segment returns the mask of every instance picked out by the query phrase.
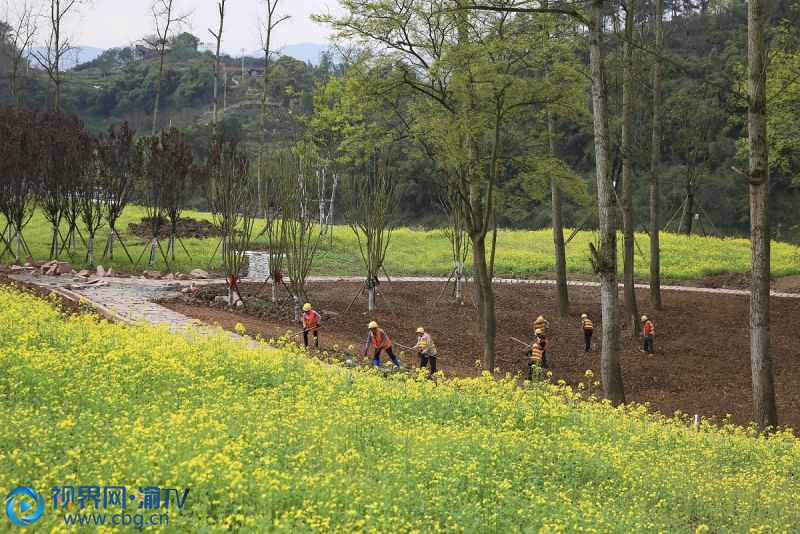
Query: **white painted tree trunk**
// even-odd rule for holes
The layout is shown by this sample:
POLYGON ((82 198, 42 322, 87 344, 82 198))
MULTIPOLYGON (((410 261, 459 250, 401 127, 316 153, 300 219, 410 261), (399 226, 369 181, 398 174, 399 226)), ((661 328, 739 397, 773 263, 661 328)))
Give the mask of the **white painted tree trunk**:
POLYGON ((375 289, 374 287, 370 287, 369 289, 368 287, 368 310, 372 312, 375 308, 375 289))

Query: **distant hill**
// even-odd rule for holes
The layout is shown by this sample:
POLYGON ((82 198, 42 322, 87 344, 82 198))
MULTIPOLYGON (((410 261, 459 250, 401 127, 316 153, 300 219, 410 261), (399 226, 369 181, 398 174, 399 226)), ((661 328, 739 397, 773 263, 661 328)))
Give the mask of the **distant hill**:
POLYGON ((320 54, 328 49, 329 45, 316 43, 309 43, 300 43, 287 45, 280 49, 280 55, 289 56, 304 62, 310 62, 315 65, 319 64, 320 60, 320 54))
MULTIPOLYGON (((78 64, 89 62, 95 59, 103 53, 105 49, 86 46, 77 46, 72 50, 68 51, 63 57, 62 62, 62 69, 67 70, 74 68, 78 64)), ((32 54, 46 54, 46 47, 32 47, 32 54)), ((33 66, 39 67, 38 62, 32 58, 33 66)))

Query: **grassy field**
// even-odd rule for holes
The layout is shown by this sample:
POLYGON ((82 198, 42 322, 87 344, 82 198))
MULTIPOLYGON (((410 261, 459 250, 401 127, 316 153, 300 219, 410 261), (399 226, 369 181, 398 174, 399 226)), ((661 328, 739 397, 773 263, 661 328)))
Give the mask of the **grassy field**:
MULTIPOLYGON (((695 279, 714 274, 746 272, 750 266, 749 240, 662 234, 662 277, 666 279, 695 279)), ((442 230, 420 231, 404 228, 394 231, 387 256, 385 267, 390 274, 431 274, 447 276, 452 268, 449 244, 442 230)), ((499 233, 495 273, 502 277, 525 277, 546 276, 554 270, 554 260, 551 230, 504 230, 499 233)), ((320 249, 313 268, 314 274, 343 275, 362 275, 363 269, 355 237, 348 226, 336 226, 332 245, 325 243, 320 249)), ((212 263, 212 256, 219 241, 215 239, 184 239, 191 261, 180 245, 176 246, 176 262, 170 264, 174 270, 187 272, 194 268, 214 268, 219 266, 219 254, 212 263)), ((772 270, 774 277, 800 273, 800 253, 796 245, 774 242, 772 250, 772 270)), ((579 232, 567 247, 568 270, 573 273, 590 273, 588 243, 595 239, 595 233, 579 232)), ((23 235, 32 249, 35 259, 47 259, 52 230, 38 212, 23 235)), ((127 235, 128 222, 138 222, 145 213, 138 207, 129 207, 117 226, 129 247, 135 263, 146 245, 144 240, 127 235)), ((117 271, 131 272, 134 266, 117 244, 113 262, 100 259, 107 239, 107 228, 102 228, 96 241, 97 261, 106 267, 113 266, 117 271)), ((637 234, 636 269, 637 278, 649 278, 649 237, 645 234, 637 234)), ((85 248, 79 239, 77 248, 71 259, 75 266, 81 265, 85 257, 85 248)), ((183 216, 211 220, 208 213, 185 212, 183 216)), ((139 263, 138 270, 148 269, 149 250, 139 263)), ((167 270, 164 261, 157 251, 156 270, 167 270)), ((3 259, 10 261, 7 253, 3 259)), ((266 245, 263 237, 260 244, 266 245)))
MULTIPOLYGON (((613 532, 797 532, 800 528, 799 443, 788 431, 767 438, 731 425, 720 429, 704 422, 694 429, 685 418, 666 420, 634 407, 615 409, 604 403, 583 401, 568 389, 545 385, 519 388, 511 377, 430 381, 381 376, 373 371, 349 370, 298 355, 295 348, 251 349, 222 332, 193 340, 158 329, 113 324, 87 315, 64 317, 47 302, 0 287, 0 314, 5 320, 0 336, 0 494, 23 484, 43 493, 46 505, 34 531, 64 531, 64 514, 81 513, 80 507, 55 510, 50 488, 71 485, 125 486, 134 496, 144 486, 190 490, 182 509, 157 510, 169 513, 169 530, 186 532, 263 531, 487 532, 582 531, 613 532)), ((3 516, 1 530, 12 531, 13 525, 3 516)), ((96 512, 90 499, 82 512, 96 512)), ((119 505, 98 512, 119 513, 119 505)))

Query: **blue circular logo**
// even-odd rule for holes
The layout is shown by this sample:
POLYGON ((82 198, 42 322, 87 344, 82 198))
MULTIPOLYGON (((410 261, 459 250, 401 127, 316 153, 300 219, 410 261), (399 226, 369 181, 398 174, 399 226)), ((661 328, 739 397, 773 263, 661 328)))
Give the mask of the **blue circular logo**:
POLYGON ((8 518, 17 525, 26 527, 40 519, 44 510, 44 497, 29 486, 20 486, 9 492, 6 498, 5 507, 8 518), (19 507, 15 506, 19 500, 19 507))

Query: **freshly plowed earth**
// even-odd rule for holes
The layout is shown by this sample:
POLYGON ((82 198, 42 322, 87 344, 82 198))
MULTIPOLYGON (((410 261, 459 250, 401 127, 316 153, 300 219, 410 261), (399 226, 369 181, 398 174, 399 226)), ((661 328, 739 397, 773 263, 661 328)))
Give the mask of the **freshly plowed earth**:
MULTIPOLYGON (((664 310, 656 313, 641 307, 655 322, 655 356, 641 354, 638 334, 631 340, 623 326, 621 342, 621 362, 627 400, 651 404, 652 408, 671 416, 676 410, 721 419, 730 413, 734 422, 746 425, 751 415, 751 382, 749 354, 747 297, 707 293, 664 291, 664 310)), ((440 351, 439 367, 448 375, 466 376, 478 373, 475 363, 481 356, 482 339, 475 321, 472 286, 466 288, 466 305, 454 304, 449 288, 439 305, 434 303, 443 286, 435 283, 382 283, 379 289, 377 312, 367 314, 365 298, 359 297, 349 312, 345 310, 360 287, 356 282, 309 284, 307 293, 323 316, 321 339, 324 350, 337 344, 345 350, 351 343, 361 356, 369 320, 377 320, 395 342, 413 346, 416 326, 424 326, 431 334, 440 351)), ((497 312, 496 366, 503 372, 524 373, 527 368, 522 346, 509 338, 529 339, 535 317, 542 313, 550 322, 548 356, 554 380, 562 379, 573 386, 586 381, 585 371, 590 368, 600 380, 600 309, 598 288, 570 288, 571 312, 567 319, 558 318, 554 286, 496 284, 495 288, 497 312), (586 312, 595 323, 595 337, 590 354, 583 353, 580 314, 586 312)), ((775 298, 771 300, 773 365, 780 422, 800 430, 800 303, 800 299, 775 298)), ((207 288, 190 302, 172 301, 164 304, 178 312, 231 329, 240 321, 250 334, 271 337, 297 327, 287 309, 278 316, 267 306, 234 311, 209 306, 204 300, 226 293, 224 287, 207 288)), ((400 359, 407 365, 419 365, 416 356, 406 349, 400 359)), ((649 302, 645 291, 637 293, 640 304, 649 302)), ((244 285, 243 294, 254 293, 257 286, 244 285)))

